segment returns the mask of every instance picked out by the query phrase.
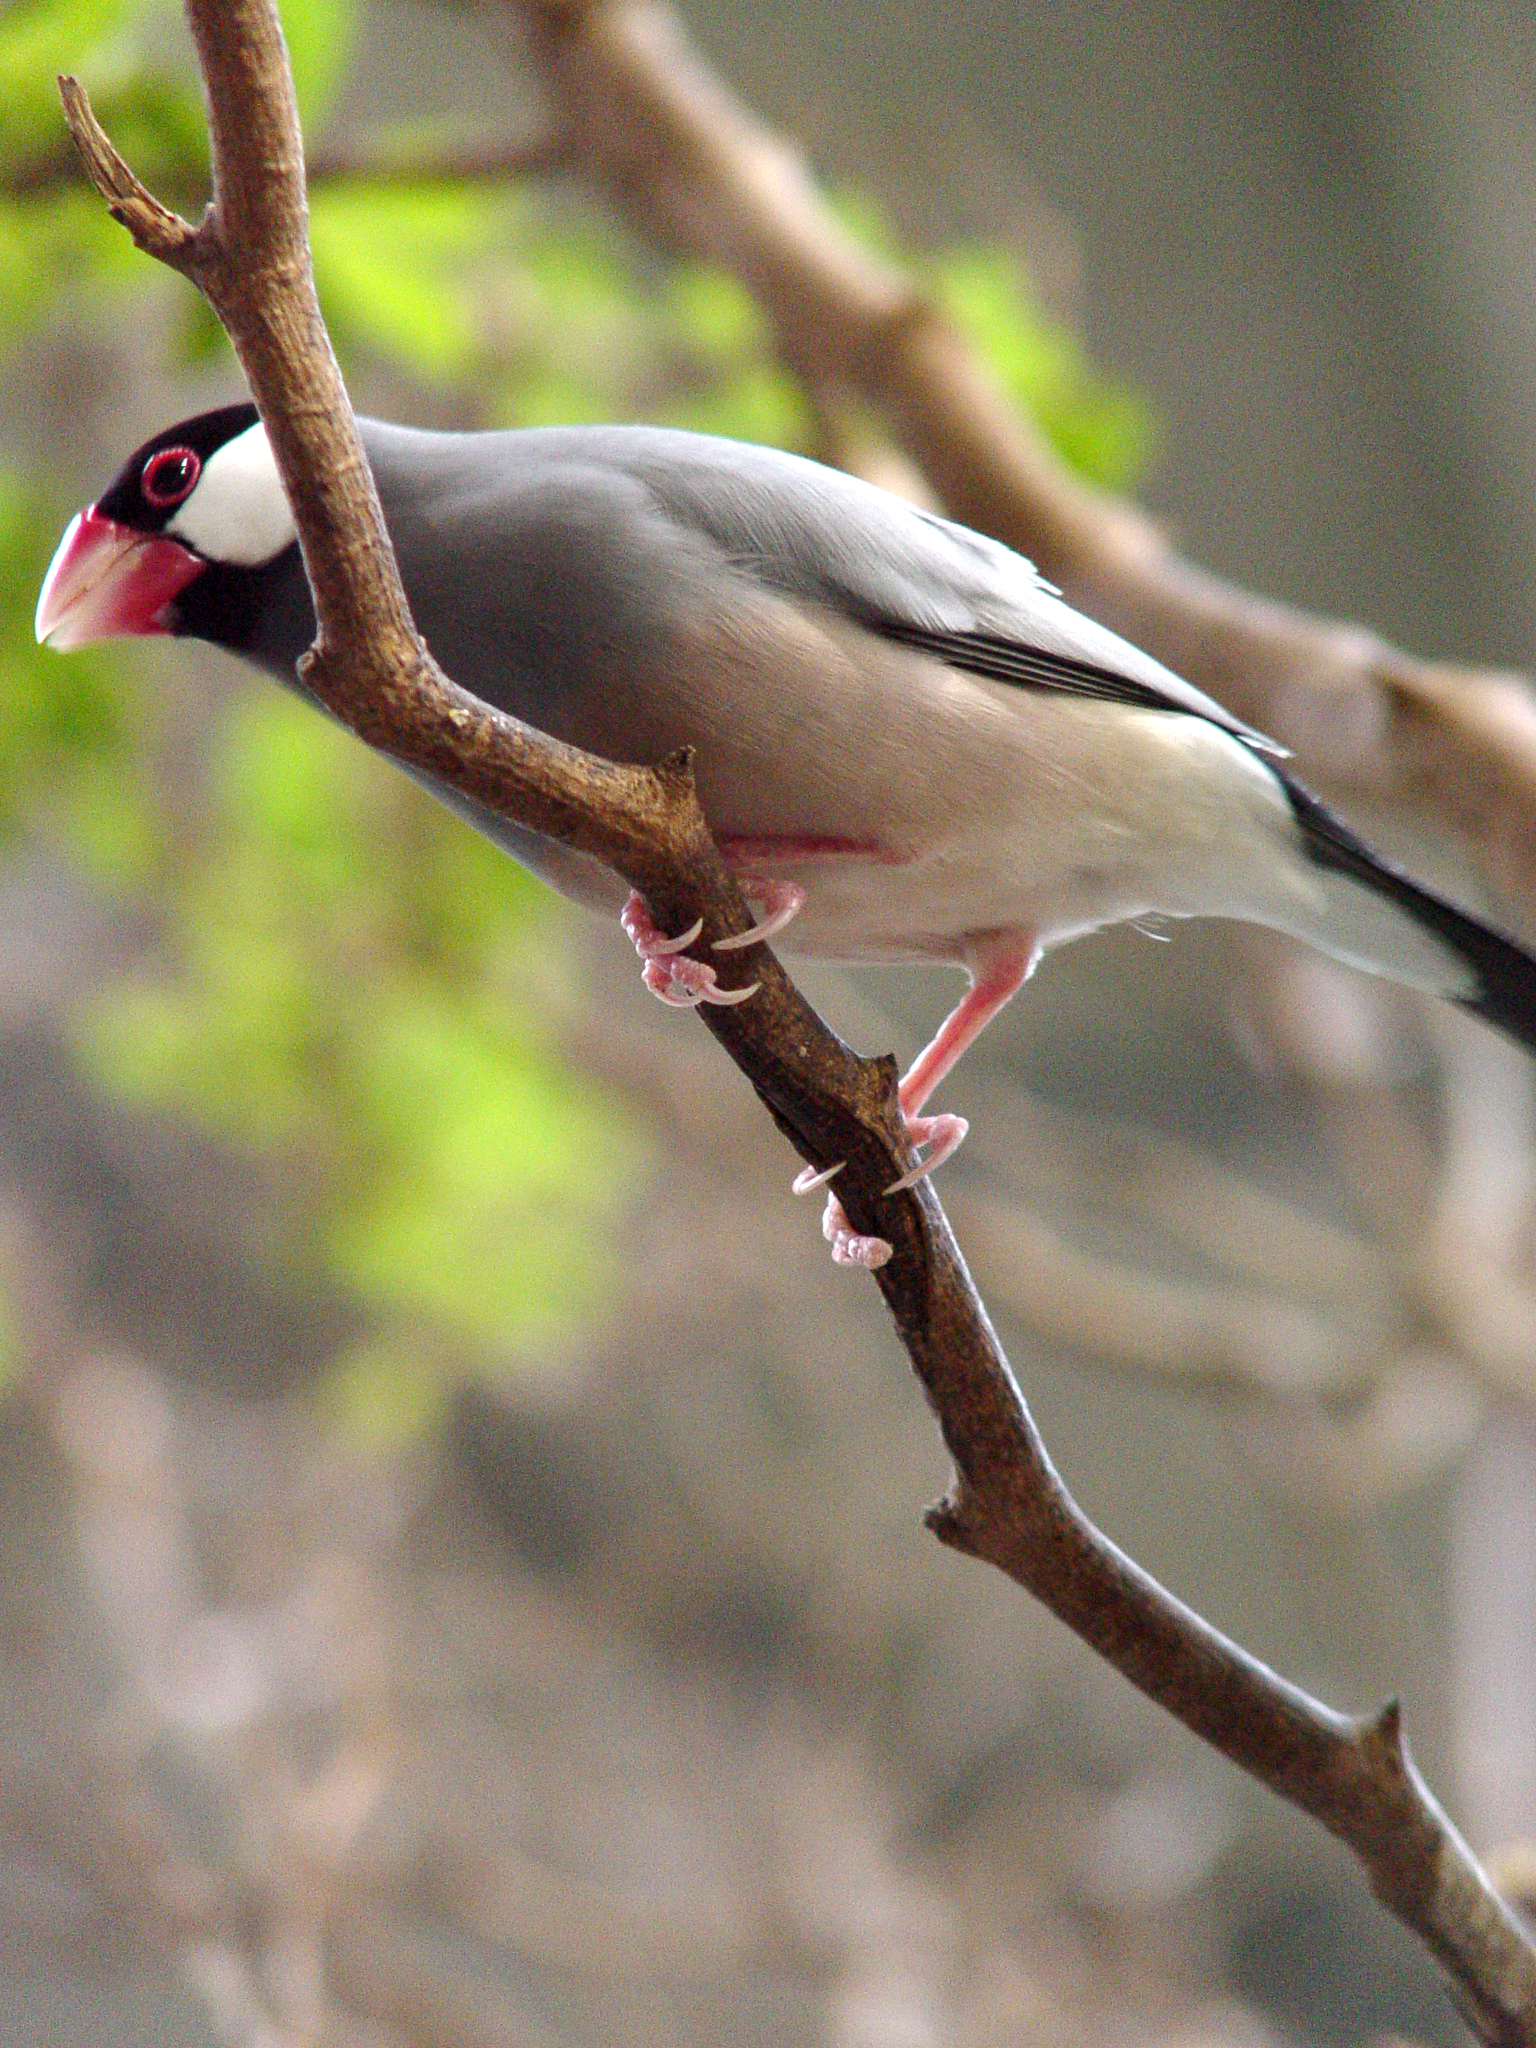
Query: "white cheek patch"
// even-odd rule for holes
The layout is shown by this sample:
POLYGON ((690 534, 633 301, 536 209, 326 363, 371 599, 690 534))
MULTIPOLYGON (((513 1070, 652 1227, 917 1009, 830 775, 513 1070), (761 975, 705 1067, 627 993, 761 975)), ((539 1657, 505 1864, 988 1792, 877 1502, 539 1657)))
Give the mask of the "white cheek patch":
POLYGON ((210 562, 253 568, 271 560, 298 537, 263 426, 258 422, 215 451, 203 464, 199 480, 184 504, 166 524, 164 531, 210 562))

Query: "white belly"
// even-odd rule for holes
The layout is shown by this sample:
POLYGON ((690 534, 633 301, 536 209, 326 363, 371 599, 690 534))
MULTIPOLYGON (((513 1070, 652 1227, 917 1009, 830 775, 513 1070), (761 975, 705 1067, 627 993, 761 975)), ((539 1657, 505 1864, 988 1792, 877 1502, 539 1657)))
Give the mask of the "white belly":
MULTIPOLYGON (((578 723, 561 735, 620 759, 653 759, 683 743, 695 745, 699 796, 724 849, 745 839, 761 849, 732 861, 742 876, 800 883, 808 900, 781 942, 787 952, 848 961, 962 959, 980 934, 1026 930, 1044 945, 1145 913, 1269 916, 1275 887, 1308 889, 1287 803, 1275 779, 1246 747, 1206 720, 982 681, 871 637, 848 622, 774 606, 780 629, 770 641, 742 639, 735 630, 704 632, 688 666, 689 688, 674 699, 661 687, 605 697, 589 729, 578 723)), ((554 886, 599 911, 616 912, 626 888, 595 861, 454 804, 554 886)))
POLYGON ((807 892, 806 906, 781 941, 787 951, 845 960, 957 958, 979 934, 1030 930, 1044 947, 1137 916, 1212 914, 1268 918, 1276 894, 1308 889, 1287 804, 1274 778, 1238 741, 1195 719, 1009 690, 1002 697, 1003 729, 990 717, 971 761, 928 760, 927 802, 893 805, 893 837, 879 858, 839 855, 747 863, 744 871, 798 882, 807 892))

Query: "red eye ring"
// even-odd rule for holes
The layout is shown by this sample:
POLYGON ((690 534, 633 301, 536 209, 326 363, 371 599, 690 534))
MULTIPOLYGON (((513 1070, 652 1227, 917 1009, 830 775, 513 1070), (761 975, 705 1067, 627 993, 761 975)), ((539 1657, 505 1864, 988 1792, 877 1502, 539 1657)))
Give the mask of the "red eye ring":
POLYGON ((141 488, 146 501, 156 509, 169 510, 184 501, 197 483, 201 468, 200 458, 194 450, 180 445, 159 450, 146 461, 141 476, 141 488))

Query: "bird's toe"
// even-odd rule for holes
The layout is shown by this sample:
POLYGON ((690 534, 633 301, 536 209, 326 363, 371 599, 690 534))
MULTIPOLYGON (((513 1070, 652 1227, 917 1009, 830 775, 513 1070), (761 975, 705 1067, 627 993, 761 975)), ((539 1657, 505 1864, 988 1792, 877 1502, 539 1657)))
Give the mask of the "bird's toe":
POLYGON ((727 937, 714 942, 713 951, 720 952, 741 950, 765 941, 781 932, 802 910, 806 901, 806 891, 800 885, 788 882, 743 882, 744 891, 760 911, 759 921, 748 932, 727 937))
POLYGON ((835 1264, 874 1271, 887 1263, 893 1255, 893 1246, 881 1237, 860 1234, 854 1231, 840 1202, 835 1195, 829 1194, 823 1216, 822 1231, 831 1248, 831 1256, 835 1264))
POLYGON ((621 924, 643 962, 642 978, 646 987, 660 1000, 674 1007, 695 1007, 701 1003, 729 1006, 745 1002, 761 987, 757 981, 741 988, 720 989, 715 970, 710 964, 687 957, 684 950, 698 939, 704 926, 699 919, 682 934, 669 938, 657 928, 642 895, 632 892, 621 913, 621 924))
POLYGON ((906 1121, 908 1135, 913 1147, 929 1149, 918 1165, 892 1183, 883 1192, 888 1195, 904 1191, 929 1175, 957 1151, 969 1132, 967 1119, 947 1113, 932 1116, 909 1116, 906 1121))

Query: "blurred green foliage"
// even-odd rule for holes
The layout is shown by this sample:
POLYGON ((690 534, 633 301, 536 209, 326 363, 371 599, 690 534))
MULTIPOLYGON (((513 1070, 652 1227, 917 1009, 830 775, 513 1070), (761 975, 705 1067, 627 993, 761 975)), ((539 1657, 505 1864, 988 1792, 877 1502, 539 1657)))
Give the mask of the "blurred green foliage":
POLYGON ((619 1184, 641 1157, 616 1111, 560 1063, 544 999, 559 978, 559 913, 536 882, 421 796, 398 773, 299 701, 266 690, 241 700, 222 736, 207 799, 211 828, 184 851, 160 898, 176 974, 115 988, 80 1019, 79 1053, 101 1084, 149 1108, 184 1115, 288 1168, 319 1194, 275 1209, 270 1250, 318 1278, 341 1283, 387 1317, 428 1325, 484 1356, 546 1342, 607 1276, 599 1226, 619 1184))
POLYGON ((1041 315, 1022 264, 1013 250, 970 243, 920 257, 904 247, 881 209, 864 194, 844 191, 834 195, 834 206, 845 227, 873 252, 918 278, 989 364, 1001 383, 1072 468, 1106 489, 1127 491, 1143 476, 1155 449, 1154 422, 1144 402, 1129 388, 1106 379, 1093 368, 1074 333, 1041 315))
MULTIPOLYGON (((62 71, 81 76, 113 140, 150 184, 191 207, 206 188, 207 142, 202 104, 183 44, 171 32, 180 12, 164 0, 24 0, 0 18, 0 165, 6 173, 0 204, 0 346, 51 311, 70 286, 143 288, 144 268, 125 237, 72 172, 72 157, 60 115, 56 79, 62 71), (180 49, 179 63, 165 55, 180 49)), ((355 43, 356 12, 348 0, 286 0, 282 13, 305 121, 323 120, 346 78, 355 43)))
POLYGON ((1106 381, 1091 367, 1077 338, 1066 329, 1042 319, 1033 304, 1026 275, 1012 251, 970 245, 942 255, 930 266, 934 286, 947 311, 990 363, 1004 385, 1074 469, 1107 488, 1125 491, 1145 473, 1154 447, 1153 423, 1146 405, 1126 387, 1106 381))
MULTIPOLYGON (((47 813, 66 813, 80 824, 83 850, 91 852, 92 809, 133 805, 119 783, 133 710, 111 655, 90 651, 45 673, 31 634, 33 613, 46 559, 49 511, 38 491, 0 473, 0 846, 26 828, 42 824, 47 813)), ((137 835, 142 819, 123 816, 122 828, 137 835)))
MULTIPOLYGON (((436 1414, 444 1382, 467 1362, 534 1354, 609 1291, 608 1228, 644 1157, 617 1108, 571 1078, 553 1040, 563 912, 523 872, 296 699, 254 685, 198 740, 199 768, 165 740, 142 658, 40 656, 31 643, 31 609, 51 541, 70 508, 0 474, 0 839, 39 838, 153 913, 161 935, 155 970, 112 989, 76 1020, 75 1045, 86 1070, 115 1097, 216 1133, 265 1162, 270 1197, 252 1254, 357 1299, 373 1332, 332 1364, 323 1397, 341 1424, 376 1442, 410 1438, 436 1414)), ((322 299, 354 388, 471 425, 641 417, 800 448, 814 447, 813 415, 746 292, 701 264, 657 265, 594 213, 541 187, 355 181, 316 186, 311 235, 322 299)), ((55 72, 79 72, 115 141, 155 188, 194 212, 206 183, 206 138, 196 82, 170 0, 26 0, 0 18, 0 353, 71 326, 88 338, 131 291, 137 332, 165 336, 190 375, 225 347, 201 300, 140 258, 73 174, 56 101, 55 72)), ((1005 252, 965 247, 927 265, 927 282, 1075 466, 1121 486, 1145 457, 1148 426, 1138 405, 1095 379, 1071 337, 1040 322, 1017 262, 1005 252)), ((347 0, 282 0, 301 104, 312 139, 344 97, 359 50, 359 10, 347 0)), ((870 241, 891 244, 872 209, 847 200, 844 215, 870 241)), ((388 140, 396 157, 424 132, 401 130, 388 140)))

